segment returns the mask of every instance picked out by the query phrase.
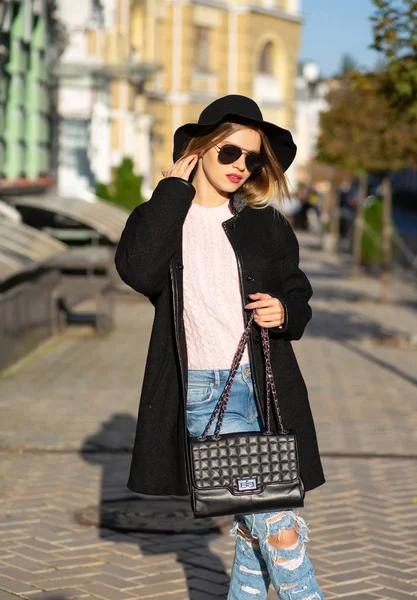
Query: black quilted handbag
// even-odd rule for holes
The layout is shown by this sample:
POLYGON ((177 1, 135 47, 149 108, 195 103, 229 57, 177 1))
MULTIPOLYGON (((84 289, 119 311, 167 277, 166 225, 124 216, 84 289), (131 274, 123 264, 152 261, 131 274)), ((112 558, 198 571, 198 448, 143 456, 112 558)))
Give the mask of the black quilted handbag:
POLYGON ((270 361, 270 348, 267 328, 261 328, 261 333, 266 372, 266 429, 262 432, 232 433, 220 435, 221 429, 233 381, 242 357, 254 316, 253 312, 239 343, 225 387, 204 431, 200 436, 188 437, 188 454, 192 507, 195 517, 204 517, 274 511, 304 506, 304 487, 300 475, 296 436, 294 432, 284 430, 270 361), (279 433, 272 433, 270 418, 272 395, 279 433), (218 416, 214 436, 207 435, 214 421, 218 416))

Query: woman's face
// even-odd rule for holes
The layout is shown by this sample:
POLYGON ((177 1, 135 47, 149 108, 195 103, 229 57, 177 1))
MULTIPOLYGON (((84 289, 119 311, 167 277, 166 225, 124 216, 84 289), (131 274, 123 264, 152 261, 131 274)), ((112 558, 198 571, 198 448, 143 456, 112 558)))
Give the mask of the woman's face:
POLYGON ((244 151, 256 152, 260 152, 261 146, 261 137, 258 131, 247 128, 243 128, 230 135, 211 148, 203 154, 199 161, 200 167, 210 184, 221 193, 233 193, 244 184, 251 174, 248 170, 245 163, 245 157, 246 153, 242 153, 241 156, 230 164, 221 164, 218 160, 219 148, 227 144, 232 144, 239 147, 244 151))

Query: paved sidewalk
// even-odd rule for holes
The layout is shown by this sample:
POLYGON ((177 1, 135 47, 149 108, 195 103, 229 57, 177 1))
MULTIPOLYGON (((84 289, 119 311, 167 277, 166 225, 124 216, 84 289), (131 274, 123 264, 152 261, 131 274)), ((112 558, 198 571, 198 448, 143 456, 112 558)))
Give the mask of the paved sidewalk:
MULTIPOLYGON (((72 329, 47 343, 0 376, 0 449, 0 600, 13 600, 17 597, 56 600, 82 597, 121 600, 138 598, 211 600, 226 597, 234 541, 225 534, 193 535, 120 534, 78 524, 74 517, 75 511, 105 500, 130 495, 125 486, 130 454, 113 450, 127 450, 132 444, 142 376, 152 322, 153 306, 138 295, 117 301, 117 328, 106 337, 95 338, 89 328, 72 329)), ((309 275, 315 291, 313 303, 314 317, 302 341, 293 344, 309 389, 327 480, 327 484, 308 494, 306 506, 301 512, 311 527, 310 555, 327 599, 340 598, 399 600, 417 596, 417 360, 417 351, 375 344, 372 339, 384 332, 400 334, 417 333, 417 311, 406 303, 381 306, 374 302, 378 284, 369 278, 350 280, 346 263, 322 255, 313 236, 301 235, 302 265, 309 275)), ((413 302, 413 288, 395 286, 394 293, 413 302)))

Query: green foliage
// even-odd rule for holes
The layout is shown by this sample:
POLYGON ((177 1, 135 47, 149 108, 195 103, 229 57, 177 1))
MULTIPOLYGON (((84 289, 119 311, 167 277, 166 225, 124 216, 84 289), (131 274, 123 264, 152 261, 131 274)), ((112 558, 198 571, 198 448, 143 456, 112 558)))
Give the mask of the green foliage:
POLYGON ((354 57, 346 53, 342 55, 340 62, 339 73, 342 77, 348 76, 351 73, 357 71, 359 67, 357 61, 354 57))
POLYGON ((133 162, 131 158, 125 157, 117 168, 115 174, 114 180, 108 185, 99 182, 96 187, 96 195, 101 198, 123 207, 131 211, 137 206, 143 202, 141 191, 142 178, 134 174, 133 167, 133 162))
POLYGON ((417 166, 417 126, 406 113, 399 115, 393 113, 388 101, 380 92, 380 78, 378 74, 356 74, 353 78, 341 80, 328 97, 329 110, 321 114, 321 134, 319 138, 317 161, 344 168, 352 173, 359 175, 372 171, 382 173, 417 166))
MULTIPOLYGON (((383 213, 383 200, 377 197, 373 196, 368 198, 365 206, 364 213, 365 228, 362 235, 361 252, 361 262, 366 263, 381 264, 383 257, 382 247, 384 220, 383 213)), ((391 253, 393 254, 394 250, 394 246, 392 243, 391 253)))
POLYGON ((417 118, 417 0, 372 0, 376 8, 375 12, 371 19, 373 26, 374 43, 370 46, 382 55, 386 62, 386 68, 381 86, 381 91, 387 99, 394 111, 400 114, 405 111, 413 118, 417 118))
POLYGON ((362 262, 369 263, 381 263, 382 259, 382 251, 383 213, 383 202, 379 199, 375 197, 365 207, 364 214, 364 218, 366 226, 363 233, 362 237, 361 258, 362 262), (368 226, 371 230, 371 232, 368 231, 368 226))

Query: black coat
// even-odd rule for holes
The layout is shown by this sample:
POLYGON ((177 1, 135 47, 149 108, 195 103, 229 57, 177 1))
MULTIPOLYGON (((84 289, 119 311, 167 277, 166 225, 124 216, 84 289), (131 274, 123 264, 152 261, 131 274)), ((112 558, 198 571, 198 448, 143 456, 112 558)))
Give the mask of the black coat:
MULTIPOLYGON (((129 286, 148 297, 156 309, 144 375, 136 434, 128 486, 132 491, 158 495, 187 495, 185 404, 187 385, 187 352, 183 318, 182 227, 195 193, 195 188, 184 179, 171 177, 161 180, 150 200, 138 206, 129 217, 116 252, 115 263, 120 276, 129 286)), ((252 209, 240 192, 231 196, 229 205, 233 213, 222 225, 237 256, 245 324, 251 315, 243 306, 250 301, 248 294, 258 292, 267 293, 280 298, 286 309, 286 322, 283 329, 269 328, 272 366, 280 403, 284 427, 295 430, 298 439, 301 474, 307 491, 323 484, 324 478, 307 391, 290 342, 300 338, 311 316, 311 309, 308 303, 312 293, 310 284, 298 266, 299 256, 298 242, 288 222, 274 208, 252 209)), ((254 323, 248 346, 251 369, 258 409, 263 418, 264 412, 264 367, 259 327, 254 323)))

